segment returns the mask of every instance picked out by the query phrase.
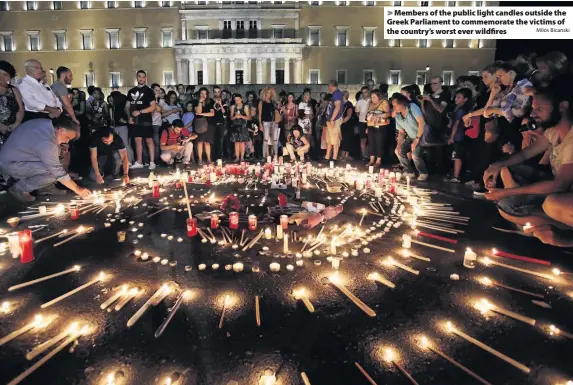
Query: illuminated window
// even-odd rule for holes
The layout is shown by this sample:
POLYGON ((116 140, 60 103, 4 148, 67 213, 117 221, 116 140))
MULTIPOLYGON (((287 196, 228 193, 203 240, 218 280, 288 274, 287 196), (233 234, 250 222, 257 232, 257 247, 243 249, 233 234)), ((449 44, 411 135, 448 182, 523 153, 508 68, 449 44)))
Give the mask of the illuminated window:
POLYGON ((111 49, 119 49, 120 47, 119 33, 120 29, 106 29, 106 31, 108 35, 108 48, 111 49))
POLYGON ((146 28, 135 28, 134 31, 135 48, 145 48, 146 46, 146 28))
POLYGON ((444 47, 447 48, 454 48, 454 39, 446 39, 444 42, 444 47))
POLYGON ((309 30, 308 45, 313 46, 319 46, 320 44, 320 27, 308 27, 309 30))
POLYGON ((27 1, 25 2, 26 10, 31 11, 32 11, 37 9, 37 2, 35 1, 27 1))
POLYGON ((137 8, 143 8, 144 6, 144 1, 134 1, 134 7, 137 8))
POLYGON ((336 77, 338 84, 346 84, 347 82, 347 70, 337 70, 336 73, 336 77))
POLYGON ((4 32, 0 32, 1 43, 2 51, 6 52, 10 52, 14 51, 13 32, 11 31, 6 31, 4 32))
POLYGON ((80 32, 82 36, 82 49, 85 50, 92 50, 93 48, 93 43, 92 34, 93 30, 80 30, 80 32))
POLYGON ((107 1, 107 8, 112 9, 117 7, 117 2, 115 1, 107 1))
POLYGON ((52 4, 52 8, 55 10, 62 10, 62 1, 53 1, 52 4))
POLYGON ((424 86, 427 82, 427 71, 423 70, 418 70, 416 74, 416 84, 420 86, 424 86))
POLYGON ((171 71, 164 71, 163 74, 163 84, 166 86, 170 85, 174 85, 174 81, 173 72, 171 71))
POLYGON ((443 84, 448 86, 453 84, 453 80, 454 76, 453 71, 443 71, 442 76, 443 80, 443 84))
POLYGON ((56 50, 60 51, 65 50, 67 49, 66 42, 66 30, 59 30, 54 32, 56 46, 56 50))
POLYGON ((318 69, 309 69, 309 84, 319 84, 320 80, 320 70, 318 69))
POLYGON ((396 85, 400 84, 401 80, 401 70, 390 70, 389 77, 389 84, 396 85))
POLYGON ((336 35, 336 40, 335 44, 338 46, 347 46, 348 44, 348 28, 350 27, 344 26, 337 26, 336 29, 337 30, 336 35))
POLYGON ((364 31, 363 41, 363 45, 366 47, 374 47, 375 43, 375 31, 376 27, 363 27, 364 31))
POLYGON ((481 48, 481 40, 479 39, 474 39, 470 40, 470 48, 481 48))
POLYGON ((84 74, 84 86, 87 87, 91 86, 95 86, 95 73, 92 71, 91 71, 84 74))
POLYGON ((428 46, 428 40, 426 39, 419 39, 418 42, 418 47, 423 48, 427 48, 428 46))
POLYGON ((9 5, 8 1, 0 1, 0 11, 8 11, 9 9, 9 5))
POLYGON ((110 72, 110 84, 111 88, 119 88, 121 85, 120 77, 120 73, 118 72, 110 72))
POLYGON ((80 9, 89 9, 90 7, 90 1, 80 1, 79 3, 80 9))
POLYGON ((32 51, 39 51, 40 49, 40 34, 39 36, 40 31, 27 31, 29 43, 29 50, 32 51))
POLYGON ((165 48, 172 47, 173 45, 173 27, 168 27, 166 28, 162 28, 162 46, 165 48))

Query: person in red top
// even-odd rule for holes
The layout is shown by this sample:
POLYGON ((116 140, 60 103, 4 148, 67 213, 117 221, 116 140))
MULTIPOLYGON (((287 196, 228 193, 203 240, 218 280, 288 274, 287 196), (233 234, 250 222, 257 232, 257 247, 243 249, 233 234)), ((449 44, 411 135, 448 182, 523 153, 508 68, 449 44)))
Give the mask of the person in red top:
POLYGON ((163 131, 160 139, 161 159, 169 165, 173 164, 176 158, 183 158, 183 162, 185 166, 189 166, 193 152, 193 143, 190 141, 197 138, 196 134, 190 132, 184 128, 184 124, 182 120, 176 119, 168 129, 163 131))

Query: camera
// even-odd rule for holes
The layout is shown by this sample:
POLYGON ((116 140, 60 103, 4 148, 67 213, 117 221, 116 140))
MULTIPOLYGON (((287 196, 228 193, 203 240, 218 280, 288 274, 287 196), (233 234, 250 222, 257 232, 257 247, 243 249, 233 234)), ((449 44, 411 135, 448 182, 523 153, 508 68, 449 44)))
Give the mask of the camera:
POLYGON ((523 125, 520 126, 519 131, 519 132, 523 132, 532 131, 536 130, 538 127, 534 120, 529 120, 527 124, 523 125))

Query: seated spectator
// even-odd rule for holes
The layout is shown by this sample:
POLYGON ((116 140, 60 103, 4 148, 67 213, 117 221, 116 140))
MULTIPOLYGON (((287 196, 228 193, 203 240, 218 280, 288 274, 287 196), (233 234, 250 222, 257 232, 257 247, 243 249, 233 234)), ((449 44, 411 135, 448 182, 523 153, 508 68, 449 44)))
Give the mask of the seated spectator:
POLYGON ((462 170, 462 165, 466 156, 469 139, 465 134, 465 126, 463 122, 463 118, 468 112, 473 104, 472 91, 467 88, 462 88, 455 92, 455 109, 449 124, 451 132, 449 137, 448 144, 453 146, 452 157, 454 164, 454 171, 452 177, 446 180, 447 182, 456 183, 461 183, 461 178, 460 174, 462 170))
POLYGON ((197 139, 197 135, 190 132, 184 128, 183 120, 177 119, 170 125, 168 129, 163 131, 160 140, 161 158, 166 164, 171 165, 176 161, 174 160, 183 158, 183 162, 184 166, 189 167, 193 153, 193 144, 191 140, 197 139))
POLYGON ((288 138, 287 139, 286 149, 290 157, 292 163, 296 160, 295 152, 297 156, 298 155, 300 160, 304 162, 305 154, 310 150, 310 144, 308 140, 304 134, 302 128, 298 125, 294 125, 288 138))
POLYGON ((423 150, 419 143, 425 129, 426 124, 419 107, 415 103, 411 103, 403 94, 395 93, 392 97, 392 107, 395 113, 396 127, 399 133, 396 151, 401 165, 405 173, 410 176, 414 175, 413 169, 411 168, 409 159, 407 154, 411 151, 414 164, 419 174, 418 181, 426 181, 428 178, 428 172, 423 157, 423 150))
POLYGON ((90 179, 99 184, 103 184, 107 170, 111 170, 111 175, 113 179, 119 178, 120 169, 123 165, 123 180, 125 184, 129 183, 129 162, 126 147, 121 137, 110 127, 105 126, 100 128, 91 135, 90 140, 90 148, 91 164, 92 168, 90 172, 90 179))
POLYGON ((22 202, 33 202, 36 198, 29 193, 42 189, 42 194, 50 194, 55 193, 55 183, 59 182, 82 197, 90 196, 90 191, 77 185, 64 169, 59 159, 60 145, 68 142, 77 138, 77 126, 69 117, 61 117, 53 121, 49 119, 36 119, 28 121, 22 124, 19 129, 13 132, 0 152, 0 171, 7 177, 17 180, 8 190, 16 199, 22 202))
POLYGON ((520 152, 515 153, 506 160, 494 163, 484 172, 484 181, 487 187, 489 179, 495 181, 501 173, 505 189, 494 189, 486 195, 487 199, 498 201, 498 209, 504 218, 516 224, 523 225, 528 222, 534 225, 539 225, 551 223, 541 212, 541 207, 547 195, 568 191, 573 183, 573 98, 570 91, 573 86, 573 75, 567 74, 555 79, 548 88, 536 91, 533 100, 533 109, 530 117, 539 126, 547 130, 531 145, 520 152), (525 161, 545 152, 550 151, 549 158, 552 172, 547 172, 532 165, 524 164, 525 161))

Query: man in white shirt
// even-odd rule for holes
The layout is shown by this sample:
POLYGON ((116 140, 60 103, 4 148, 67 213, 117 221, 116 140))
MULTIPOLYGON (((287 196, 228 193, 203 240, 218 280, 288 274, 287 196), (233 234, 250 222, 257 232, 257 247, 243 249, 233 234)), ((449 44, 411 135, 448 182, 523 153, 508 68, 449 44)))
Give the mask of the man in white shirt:
POLYGON ((39 61, 31 59, 24 62, 26 76, 18 82, 17 86, 21 93, 25 109, 24 121, 39 118, 55 118, 59 117, 62 111, 62 105, 59 99, 49 87, 42 83, 43 68, 39 61))
POLYGON ((363 158, 367 158, 366 157, 367 134, 366 136, 367 123, 366 117, 368 110, 368 106, 370 102, 370 90, 368 86, 363 86, 361 89, 361 94, 360 98, 356 103, 356 107, 355 109, 359 119, 359 127, 360 145, 363 158))

